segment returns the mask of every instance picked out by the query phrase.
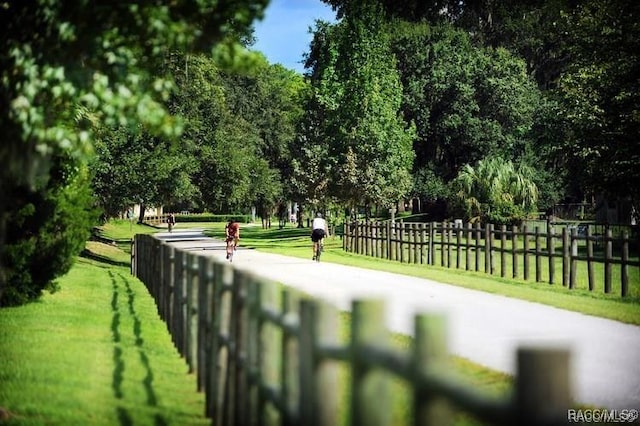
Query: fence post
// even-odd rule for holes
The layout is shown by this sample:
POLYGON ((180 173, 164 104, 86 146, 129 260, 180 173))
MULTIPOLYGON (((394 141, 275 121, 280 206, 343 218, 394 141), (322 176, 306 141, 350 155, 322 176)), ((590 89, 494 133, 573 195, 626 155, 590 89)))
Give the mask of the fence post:
POLYGON ((207 358, 210 348, 212 321, 213 287, 213 261, 211 257, 199 256, 199 265, 198 308, 198 317, 199 321, 197 338, 198 344, 197 364, 199 367, 197 371, 197 390, 201 391, 205 390, 206 377, 209 372, 207 358))
POLYGON ((225 391, 227 387, 227 371, 229 351, 229 321, 231 305, 231 297, 230 290, 233 278, 231 266, 225 263, 214 265, 214 292, 213 330, 211 341, 211 357, 209 361, 212 371, 209 377, 209 392, 206 399, 207 415, 213 420, 213 424, 222 425, 225 418, 225 391))
POLYGON ((506 277, 506 236, 507 231, 506 230, 506 225, 502 224, 500 232, 501 232, 500 242, 501 240, 501 247, 500 251, 501 261, 501 272, 500 274, 502 278, 506 277))
POLYGON ((248 341, 249 336, 248 332, 249 328, 248 308, 249 278, 247 274, 235 269, 234 274, 231 321, 232 329, 232 339, 234 344, 232 349, 233 355, 233 361, 230 366, 230 381, 233 381, 233 398, 231 402, 233 411, 232 424, 238 424, 242 425, 249 424, 248 419, 250 414, 249 405, 249 395, 250 367, 247 359, 248 341))
POLYGON ((593 240, 591 232, 591 226, 587 226, 586 233, 587 255, 588 284, 589 291, 593 291, 595 286, 594 280, 595 280, 593 261, 593 240))
POLYGON ((175 249, 174 254, 173 307, 172 322, 170 328, 174 344, 181 356, 185 356, 184 343, 184 337, 185 299, 186 294, 184 273, 186 264, 186 254, 183 250, 175 249))
POLYGON ((453 222, 447 222, 447 267, 451 269, 451 249, 453 237, 453 222))
MULTIPOLYGON (((412 367, 415 377, 434 372, 446 370, 446 362, 448 355, 444 317, 440 316, 420 314, 416 316, 414 322, 414 329, 415 341, 412 356, 412 367)), ((414 387, 414 424, 420 426, 452 424, 453 417, 451 407, 446 399, 419 387, 414 387)))
POLYGON ((569 276, 570 254, 570 241, 569 234, 566 227, 562 227, 562 285, 566 287, 569 283, 569 276))
POLYGON ((130 272, 132 276, 136 276, 137 278, 137 251, 136 236, 135 236, 131 239, 130 248, 131 252, 130 267, 130 272))
POLYGON ((536 225, 535 230, 535 251, 536 273, 536 282, 541 282, 542 280, 541 252, 540 231, 540 227, 536 225))
POLYGON ((347 252, 351 251, 350 250, 349 244, 350 234, 349 230, 350 228, 349 223, 346 219, 343 224, 343 238, 342 242, 343 250, 347 252))
POLYGON ((318 351, 319 347, 325 345, 333 346, 337 344, 338 316, 337 310, 331 305, 313 300, 305 299, 300 302, 300 332, 299 343, 300 353, 299 357, 300 367, 300 424, 314 426, 335 426, 338 422, 337 415, 339 403, 337 366, 335 362, 320 358, 318 351))
POLYGON ((426 229, 425 227, 425 223, 420 223, 419 225, 420 241, 420 248, 419 263, 424 265, 425 261, 425 233, 426 229))
POLYGON ((199 275, 198 271, 199 263, 199 256, 193 253, 189 253, 187 257, 186 309, 186 357, 186 361, 189 369, 189 373, 197 372, 198 365, 197 360, 198 319, 198 301, 199 275))
MULTIPOLYGON (((299 414, 300 389, 299 370, 298 366, 300 365, 298 337, 286 331, 286 328, 283 332, 281 349, 283 357, 280 369, 280 377, 283 406, 285 411, 282 415, 282 424, 286 426, 291 426, 299 424, 298 412, 299 414)), ((282 293, 282 314, 283 322, 287 324, 299 324, 298 308, 300 302, 298 294, 290 290, 285 289, 282 293)))
POLYGON ((352 374, 351 401, 351 422, 355 425, 380 426, 389 424, 391 411, 389 401, 389 396, 388 378, 386 373, 372 368, 361 358, 367 354, 367 346, 373 346, 386 348, 388 340, 387 333, 384 322, 383 301, 353 301, 352 309, 351 353, 353 357, 351 361, 352 374), (375 404, 370 403, 375 400, 375 404))
POLYGON ((399 245, 398 249, 399 255, 399 259, 398 259, 402 264, 405 260, 404 250, 405 248, 405 226, 404 222, 400 221, 399 223, 398 236, 399 245))
POLYGON ((623 231, 623 236, 621 272, 621 296, 623 297, 627 296, 628 292, 628 273, 629 251, 629 235, 627 231, 623 231))
POLYGON ((261 353, 260 352, 260 327, 261 321, 260 314, 261 306, 260 283, 253 279, 248 281, 247 298, 248 319, 247 328, 247 338, 246 359, 249 378, 247 396, 249 424, 256 424, 255 419, 261 419, 260 404, 260 399, 259 366, 261 353))
POLYGON ((577 266, 578 258, 577 260, 578 252, 577 229, 573 226, 570 233, 570 259, 569 282, 569 288, 574 289, 576 285, 577 271, 577 266))
POLYGON ((481 255, 480 250, 481 230, 480 223, 476 221, 475 228, 475 271, 478 272, 480 271, 480 261, 481 255))
POLYGON ((485 226, 485 273, 489 274, 493 274, 493 262, 492 258, 493 236, 493 225, 488 222, 485 226))
POLYGON ((472 238, 472 224, 468 222, 467 223, 465 229, 465 241, 466 257, 466 261, 465 270, 469 271, 471 268, 470 263, 471 265, 471 250, 470 241, 472 238))
POLYGON ((517 252, 518 240, 518 227, 514 224, 512 227, 511 241, 512 245, 511 249, 512 255, 512 278, 518 278, 518 256, 517 252))
POLYGON ((555 279, 555 251, 554 230, 553 226, 550 222, 547 227, 547 250, 548 254, 549 278, 549 284, 553 284, 555 279))
POLYGON ((461 239, 462 235, 462 222, 457 221, 455 222, 456 228, 456 268, 460 270, 461 264, 461 255, 462 243, 461 239))
POLYGON ((441 222, 441 237, 440 241, 441 253, 441 261, 440 263, 442 267, 448 266, 447 264, 448 258, 447 253, 449 245, 448 242, 448 233, 445 222, 441 222))
POLYGON ((524 268, 523 274, 524 280, 528 281, 529 279, 530 268, 529 261, 529 234, 527 225, 525 224, 522 229, 523 237, 523 270, 524 268))
POLYGON ((435 233, 436 223, 434 222, 430 222, 429 225, 428 251, 428 264, 433 265, 435 265, 436 262, 435 257, 435 233))
POLYGON ((612 264, 611 262, 613 257, 612 250, 612 231, 607 227, 606 231, 605 242, 605 257, 604 272, 605 276, 604 291, 608 295, 611 291, 612 277, 611 279, 612 271, 612 264))
POLYGON ((523 425, 554 424, 566 424, 567 414, 572 399, 569 372, 569 351, 562 349, 536 349, 520 348, 517 352, 517 365, 515 407, 517 415, 516 424, 523 425))

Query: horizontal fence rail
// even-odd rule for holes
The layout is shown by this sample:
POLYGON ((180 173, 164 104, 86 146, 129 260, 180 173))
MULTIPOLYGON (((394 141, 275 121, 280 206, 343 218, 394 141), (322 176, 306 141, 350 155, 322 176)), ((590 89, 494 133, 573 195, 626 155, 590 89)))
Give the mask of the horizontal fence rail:
POLYGON ((571 289, 576 288, 578 280, 583 277, 590 291, 596 290, 596 283, 603 283, 603 293, 611 293, 615 276, 620 286, 620 294, 623 298, 629 294, 630 267, 639 267, 638 254, 638 241, 630 239, 628 232, 623 232, 621 237, 613 238, 611 229, 606 229, 604 234, 592 235, 592 226, 580 230, 576 227, 559 227, 559 233, 551 225, 543 232, 538 226, 533 229, 501 226, 455 223, 428 223, 378 222, 368 221, 348 223, 344 225, 343 249, 349 252, 407 263, 424 264, 482 272, 554 284, 559 279, 562 285, 571 289), (634 247, 636 251, 632 259, 629 247, 634 247))
POLYGON ((346 397, 351 425, 390 425, 390 379, 394 376, 405 381, 413 392, 413 425, 439 425, 451 423, 453 406, 489 424, 564 424, 571 401, 568 351, 561 349, 522 348, 518 350, 516 383, 512 396, 503 398, 490 397, 466 386, 447 369, 447 347, 445 323, 441 316, 416 315, 413 347, 404 353, 389 346, 389 332, 384 328, 383 302, 362 300, 352 302, 351 340, 345 343, 338 338, 340 315, 336 308, 242 271, 208 257, 178 249, 149 235, 136 235, 132 255, 132 271, 147 287, 156 302, 160 316, 166 322, 174 343, 197 379, 197 388, 205 393, 206 413, 215 425, 245 425, 264 424, 333 426, 340 423, 337 417, 342 401, 338 378, 340 365, 348 367, 351 377, 350 396, 346 397))

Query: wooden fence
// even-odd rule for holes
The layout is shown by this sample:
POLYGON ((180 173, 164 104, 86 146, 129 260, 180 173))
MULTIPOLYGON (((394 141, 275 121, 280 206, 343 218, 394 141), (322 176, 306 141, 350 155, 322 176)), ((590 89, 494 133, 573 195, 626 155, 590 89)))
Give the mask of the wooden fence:
POLYGON ((339 407, 348 404, 350 425, 390 425, 390 405, 389 382, 393 376, 404 379, 413 393, 413 425, 441 425, 450 423, 453 406, 489 424, 565 424, 567 408, 571 405, 568 350, 523 348, 517 352, 517 374, 513 394, 504 398, 489 397, 461 384, 459 378, 452 378, 446 367, 446 330, 441 316, 416 315, 413 348, 406 353, 391 348, 383 322, 383 304, 379 301, 353 301, 350 338, 347 344, 338 339, 339 313, 331 306, 233 268, 228 262, 222 263, 197 253, 178 249, 149 235, 136 235, 132 252, 132 272, 143 281, 156 301, 160 315, 166 321, 174 343, 196 377, 198 389, 205 393, 206 413, 215 425, 243 425, 266 424, 335 426, 343 419, 338 419, 339 407), (338 379, 341 364, 350 370, 350 395, 343 401, 338 379))
POLYGON ((343 248, 347 251, 402 262, 435 265, 498 274, 502 277, 520 278, 553 284, 559 271, 562 285, 572 289, 576 287, 579 263, 584 269, 589 291, 594 291, 597 282, 604 282, 604 293, 611 293, 614 273, 619 279, 621 297, 629 295, 630 267, 640 267, 640 261, 630 259, 630 240, 627 232, 620 238, 614 238, 608 229, 604 235, 592 235, 590 226, 585 229, 584 235, 580 235, 575 227, 562 227, 558 233, 550 226, 544 233, 536 226, 532 231, 525 226, 521 229, 515 226, 508 230, 506 226, 496 228, 490 224, 482 228, 480 224, 446 223, 408 223, 387 221, 383 222, 357 222, 344 224, 343 248), (595 268, 598 264, 603 274, 598 276, 595 268), (620 256, 614 256, 614 247, 620 256))

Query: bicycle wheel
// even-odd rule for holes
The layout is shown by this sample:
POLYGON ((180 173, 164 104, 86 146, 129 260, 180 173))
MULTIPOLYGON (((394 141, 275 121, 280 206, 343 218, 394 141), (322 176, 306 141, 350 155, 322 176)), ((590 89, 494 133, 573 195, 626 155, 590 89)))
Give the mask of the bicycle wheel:
POLYGON ((320 259, 323 249, 322 245, 319 244, 317 249, 316 256, 316 262, 320 262, 320 259))
POLYGON ((226 249, 226 259, 230 261, 228 262, 232 262, 233 261, 234 249, 231 242, 227 242, 226 249))

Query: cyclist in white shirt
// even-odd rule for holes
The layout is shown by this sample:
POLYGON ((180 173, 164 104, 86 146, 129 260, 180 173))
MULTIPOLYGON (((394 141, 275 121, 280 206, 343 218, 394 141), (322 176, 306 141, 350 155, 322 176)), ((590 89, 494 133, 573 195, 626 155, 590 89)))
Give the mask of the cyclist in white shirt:
POLYGON ((328 233, 328 228, 326 220, 323 218, 321 213, 317 213, 312 223, 312 230, 311 239, 313 243, 313 260, 316 260, 318 249, 322 247, 323 240, 328 233))

